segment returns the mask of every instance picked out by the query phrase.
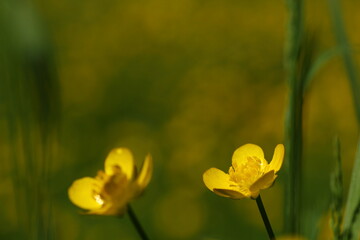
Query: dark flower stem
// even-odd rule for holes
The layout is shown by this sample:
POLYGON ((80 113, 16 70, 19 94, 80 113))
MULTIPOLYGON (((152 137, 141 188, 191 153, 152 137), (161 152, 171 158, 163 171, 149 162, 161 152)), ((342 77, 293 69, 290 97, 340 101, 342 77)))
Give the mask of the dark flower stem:
POLYGON ((261 215, 265 226, 270 240, 274 240, 276 239, 273 231, 269 220, 266 213, 263 203, 261 199, 261 198, 260 194, 256 199, 256 202, 261 215))
POLYGON ((130 205, 128 205, 127 211, 131 221, 136 229, 142 240, 149 240, 146 233, 142 227, 135 214, 130 205))

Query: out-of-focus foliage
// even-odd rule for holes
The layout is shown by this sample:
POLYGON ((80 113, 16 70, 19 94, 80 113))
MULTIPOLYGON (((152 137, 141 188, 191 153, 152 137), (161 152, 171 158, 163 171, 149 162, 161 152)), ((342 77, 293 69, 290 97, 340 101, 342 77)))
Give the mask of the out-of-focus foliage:
MULTIPOLYGON (((237 239, 240 235, 247 239, 259 239, 267 237, 255 201, 233 201, 215 196, 204 187, 201 177, 203 172, 212 165, 226 170, 234 149, 249 142, 263 146, 265 152, 271 152, 276 144, 284 141, 283 130, 287 91, 284 75, 283 56, 286 10, 283 2, 264 1, 217 1, 189 0, 177 1, 157 0, 49 1, 36 0, 32 7, 46 29, 51 43, 60 84, 62 110, 59 116, 60 134, 57 154, 49 166, 48 175, 50 187, 48 196, 51 200, 52 235, 54 239, 139 239, 127 216, 123 219, 81 215, 67 198, 67 190, 73 181, 81 177, 95 175, 97 169, 102 168, 103 160, 109 150, 115 147, 127 147, 133 150, 138 164, 149 151, 154 159, 153 179, 142 197, 132 205, 151 239, 237 239)), ((329 174, 335 163, 332 159, 332 138, 337 134, 341 140, 345 190, 348 185, 356 147, 357 128, 350 90, 340 57, 334 58, 314 76, 304 101, 304 200, 303 212, 308 221, 303 221, 302 235, 311 238, 320 214, 325 214, 329 198, 329 174)), ((0 127, 1 133, 0 150, 0 235, 10 239, 19 231, 17 221, 23 215, 15 206, 16 199, 12 173, 14 166, 8 157, 12 147, 5 134, 8 130, 4 96, 0 96, 0 127)), ((306 3, 306 24, 318 37, 318 53, 335 46, 325 0, 306 3)), ((262 197, 275 232, 280 235, 283 225, 283 203, 284 183, 283 176, 281 172, 274 186, 263 193, 262 197)), ((343 3, 346 26, 358 60, 357 49, 360 42, 359 2, 352 0, 343 3)), ((320 237, 329 236, 327 230, 320 228, 320 237)), ((0 71, 5 72, 1 64, 0 71)))

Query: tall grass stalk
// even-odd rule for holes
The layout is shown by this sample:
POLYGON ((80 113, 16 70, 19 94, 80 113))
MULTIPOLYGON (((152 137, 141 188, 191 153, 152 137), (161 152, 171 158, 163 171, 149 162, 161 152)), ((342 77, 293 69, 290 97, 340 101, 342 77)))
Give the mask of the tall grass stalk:
POLYGON ((50 239, 51 234, 50 219, 51 213, 49 187, 49 169, 51 160, 54 156, 54 150, 57 140, 57 120, 59 116, 59 102, 58 83, 54 75, 49 49, 36 15, 30 3, 26 1, 3 1, 0 7, 0 27, 2 32, 1 39, 1 59, 0 63, 1 85, 1 94, 3 94, 6 108, 6 115, 8 127, 8 140, 11 150, 7 160, 10 164, 14 190, 14 198, 16 202, 17 227, 14 239, 50 239))
POLYGON ((299 63, 299 57, 301 40, 303 36, 303 4, 301 0, 287 0, 288 12, 289 12, 287 32, 287 39, 285 51, 285 66, 287 73, 287 80, 289 88, 288 106, 287 109, 285 123, 285 131, 286 137, 285 142, 286 152, 287 182, 285 204, 285 232, 297 234, 299 232, 300 224, 300 215, 301 183, 301 172, 302 166, 301 162, 302 154, 302 114, 303 92, 303 83, 299 77, 298 71, 299 63))
MULTIPOLYGON (((360 94, 359 75, 356 66, 355 62, 352 56, 352 52, 346 33, 343 21, 341 14, 341 6, 338 0, 328 0, 331 18, 332 19, 334 32, 337 43, 340 46, 343 60, 352 92, 356 116, 357 117, 358 125, 360 124, 360 94)), ((359 214, 360 202, 360 137, 359 139, 357 152, 351 177, 351 180, 346 205, 344 216, 343 225, 344 233, 351 238, 358 239, 358 236, 351 236, 352 229, 355 223, 356 219, 356 215, 359 214)))

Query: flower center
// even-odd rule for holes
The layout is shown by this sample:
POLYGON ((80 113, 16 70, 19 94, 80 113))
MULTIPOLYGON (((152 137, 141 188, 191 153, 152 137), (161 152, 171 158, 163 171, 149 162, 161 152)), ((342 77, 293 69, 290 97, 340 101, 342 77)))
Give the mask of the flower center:
POLYGON ((249 155, 249 157, 235 168, 230 168, 229 175, 230 173, 230 180, 231 180, 235 182, 241 187, 248 187, 258 179, 262 172, 263 166, 264 168, 262 161, 258 158, 254 156, 250 157, 249 155))
POLYGON ((120 167, 115 165, 114 167, 113 165, 113 175, 109 176, 109 178, 106 182, 104 186, 104 190, 107 194, 112 196, 117 195, 123 192, 126 187, 128 181, 126 176, 122 171, 120 167))
POLYGON ((113 175, 107 175, 104 171, 99 171, 96 178, 99 182, 99 186, 94 186, 93 197, 97 203, 101 205, 108 204, 113 204, 116 200, 120 198, 124 195, 128 182, 126 175, 122 172, 120 167, 115 165, 113 168, 113 175))

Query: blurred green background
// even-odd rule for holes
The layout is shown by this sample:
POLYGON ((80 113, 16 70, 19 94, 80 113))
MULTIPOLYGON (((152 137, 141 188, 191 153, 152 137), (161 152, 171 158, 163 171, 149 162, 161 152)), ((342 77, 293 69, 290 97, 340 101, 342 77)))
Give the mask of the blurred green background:
MULTIPOLYGON (((96 175, 111 148, 124 146, 131 149, 139 167, 147 153, 151 153, 155 162, 153 178, 143 197, 133 202, 133 207, 151 239, 266 239, 266 233, 255 203, 251 200, 235 201, 219 197, 207 190, 202 181, 202 173, 211 166, 227 171, 236 148, 246 143, 256 143, 264 149, 266 160, 271 160, 275 145, 284 142, 284 116, 287 103, 287 89, 283 64, 287 12, 284 1, 145 0, 29 1, 5 1, 1 3, 1 70, 0 125, 1 130, 0 155, 0 239, 26 239, 30 226, 38 227, 36 219, 45 219, 41 229, 48 229, 47 238, 72 240, 81 239, 139 239, 128 218, 86 216, 68 200, 67 189, 76 178, 96 175), (30 196, 39 192, 45 207, 32 205, 37 201, 30 196), (38 215, 32 216, 32 208, 40 209, 38 215), (32 147, 24 148, 30 141, 32 147)), ((328 239, 329 175, 334 166, 333 139, 336 134, 341 140, 345 180, 347 186, 356 148, 357 128, 351 95, 341 59, 335 56, 314 76, 304 100, 304 184, 302 233, 310 239, 319 230, 321 239, 328 239)), ((317 40, 317 54, 335 46, 326 0, 306 3, 306 24, 317 40)), ((283 230, 284 173, 280 171, 276 185, 262 193, 264 203, 276 234, 280 236, 283 230)), ((358 0, 342 1, 347 32, 358 59, 360 19, 358 0)))

